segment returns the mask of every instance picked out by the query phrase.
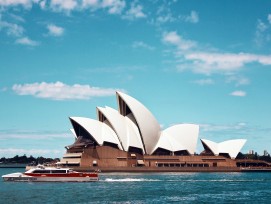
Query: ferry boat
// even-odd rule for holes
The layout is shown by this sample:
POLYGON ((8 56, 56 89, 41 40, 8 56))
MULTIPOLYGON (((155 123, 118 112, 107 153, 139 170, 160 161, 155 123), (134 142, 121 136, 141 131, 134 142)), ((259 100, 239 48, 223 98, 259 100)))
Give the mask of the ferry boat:
POLYGON ((89 173, 84 173, 78 172, 68 168, 64 168, 44 167, 37 167, 29 170, 24 173, 13 173, 5 175, 2 176, 2 177, 4 181, 35 182, 88 182, 97 181, 99 180, 97 172, 89 173))

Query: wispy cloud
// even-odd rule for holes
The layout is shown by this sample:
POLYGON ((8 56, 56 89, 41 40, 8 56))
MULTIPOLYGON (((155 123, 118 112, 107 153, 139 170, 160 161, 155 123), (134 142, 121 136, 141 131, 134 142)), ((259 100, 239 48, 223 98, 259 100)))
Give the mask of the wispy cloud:
POLYGON ((175 46, 175 51, 173 51, 177 60, 182 62, 177 65, 179 71, 183 71, 189 69, 196 73, 206 74, 207 75, 215 73, 226 74, 237 72, 247 64, 256 62, 262 65, 271 65, 271 55, 261 55, 246 53, 231 53, 208 51, 201 51, 204 50, 197 42, 190 40, 185 39, 181 36, 177 34, 174 30, 173 32, 167 32, 163 34, 162 41, 167 44, 175 46))
POLYGON ((86 9, 90 9, 94 10, 101 9, 107 9, 109 14, 121 14, 126 5, 126 2, 123 0, 83 0, 82 3, 81 8, 86 9))
POLYGON ((230 95, 239 97, 243 97, 246 96, 246 92, 241 90, 235 90, 237 91, 232 91, 234 92, 230 93, 230 95))
POLYGON ((177 49, 182 50, 182 51, 189 50, 197 46, 197 43, 194 41, 184 39, 182 36, 178 35, 176 31, 171 31, 173 32, 165 32, 163 35, 162 41, 168 44, 169 44, 173 45, 177 47, 177 49))
POLYGON ((47 0, 42 0, 38 3, 40 7, 43 11, 46 7, 47 1, 47 0))
POLYGON ((24 38, 20 38, 15 41, 16 44, 20 44, 30 46, 38 46, 40 43, 36 41, 32 40, 27 37, 22 37, 24 38))
POLYGON ((165 23, 169 23, 173 22, 177 20, 177 17, 173 15, 171 10, 170 6, 166 5, 168 4, 163 3, 163 4, 159 6, 156 12, 156 18, 151 19, 150 22, 152 24, 156 25, 160 25, 165 23))
POLYGON ((2 129, 0 132, 0 144, 2 144, 0 147, 0 157, 3 156, 8 157, 6 156, 24 155, 22 154, 41 156, 46 156, 53 157, 51 156, 57 157, 61 156, 64 152, 64 145, 73 141, 73 136, 71 132, 67 130, 68 131, 58 131, 36 130, 31 130, 9 129, 2 129), (47 149, 48 147, 51 149, 47 149), (9 144, 7 145, 4 144, 9 144), (47 148, 46 147, 47 144, 47 148), (51 144, 51 148, 50 147, 51 144))
POLYGON ((185 59, 192 62, 197 68, 194 69, 195 72, 208 74, 218 72, 229 72, 227 73, 238 71, 246 64, 256 62, 262 65, 270 65, 271 63, 271 55, 259 55, 247 53, 225 53, 203 52, 192 52, 190 53, 186 53, 184 56, 185 59))
POLYGON ((54 100, 85 100, 89 99, 93 97, 99 97, 110 96, 115 95, 115 92, 121 89, 106 88, 92 87, 88 85, 79 85, 81 84, 68 85, 61 82, 50 83, 42 82, 41 83, 25 84, 16 84, 12 86, 13 91, 19 95, 30 95, 38 98, 42 98, 54 100))
POLYGON ((201 132, 205 135, 207 133, 214 133, 215 138, 216 137, 219 135, 235 135, 239 137, 241 135, 247 136, 251 136, 255 137, 255 134, 268 135, 271 133, 271 128, 269 127, 257 126, 253 126, 245 122, 236 122, 238 123, 226 124, 212 124, 214 123, 206 124, 200 124, 199 123, 201 132))
POLYGON ((103 0, 102 4, 102 8, 108 8, 108 13, 113 14, 118 14, 122 13, 123 10, 126 5, 125 1, 123 0, 103 0))
POLYGON ((143 6, 138 4, 135 0, 134 2, 131 3, 131 6, 129 10, 127 11, 126 12, 124 16, 122 17, 125 19, 132 20, 140 18, 146 18, 147 16, 143 11, 143 6))
POLYGON ((199 16, 197 12, 195 11, 191 11, 190 15, 186 16, 184 16, 182 17, 185 22, 194 23, 198 23, 199 21, 199 16))
POLYGON ((31 8, 33 1, 34 0, 0 0, 0 6, 6 7, 11 6, 22 6, 26 8, 31 8))
POLYGON ((17 37, 22 36, 24 32, 24 28, 21 26, 17 24, 13 23, 11 23, 4 21, 1 20, 1 15, 0 17, 0 30, 5 29, 7 34, 7 35, 17 37))
POLYGON ((250 80, 247 78, 242 76, 230 75, 232 76, 227 76, 226 81, 228 83, 235 83, 236 86, 246 85, 250 84, 250 80))
POLYGON ((47 24, 48 33, 49 35, 58 37, 63 35, 64 33, 64 28, 63 28, 59 26, 57 26, 53 24, 49 24, 48 26, 47 24))
POLYGON ((206 132, 213 132, 228 131, 232 131, 243 130, 247 128, 247 123, 243 122, 239 122, 241 123, 231 124, 222 125, 220 124, 200 124, 200 127, 201 131, 206 132))
POLYGON ((59 150, 47 149, 28 149, 10 148, 0 148, 0 155, 5 155, 6 157, 8 156, 23 155, 25 154, 31 156, 29 155, 36 156, 42 156, 50 154, 51 155, 59 156, 60 152, 61 153, 63 152, 59 150))
POLYGON ((23 139, 38 140, 42 139, 43 140, 50 140, 54 138, 70 138, 71 136, 70 132, 64 131, 65 132, 61 131, 36 131, 20 130, 12 129, 10 130, 0 130, 0 138, 1 140, 8 139, 23 139))
POLYGON ((271 37, 270 33, 271 29, 271 15, 270 13, 267 17, 267 19, 265 20, 258 19, 256 27, 255 38, 254 40, 257 46, 260 47, 264 46, 265 45, 270 42, 271 42, 271 37))
POLYGON ((15 21, 23 23, 25 22, 25 19, 22 17, 11 13, 9 14, 15 21))
POLYGON ((69 12, 75 9, 77 6, 78 5, 77 0, 51 0, 50 3, 50 8, 54 11, 64 11, 69 12))
POLYGON ((135 48, 143 48, 149 50, 155 50, 155 47, 152 46, 145 43, 141 41, 135 41, 134 43, 133 41, 132 47, 135 48))
MULTIPOLYGON (((41 9, 45 10, 50 10, 54 12, 63 12, 69 14, 73 11, 81 11, 87 9, 97 10, 98 9, 107 9, 108 13, 111 14, 121 14, 126 5, 126 1, 124 0, 0 0, 0 6, 5 7, 12 7, 21 6, 27 9, 29 9, 34 5, 38 5, 41 9)), ((137 14, 139 13, 134 13, 137 14)))
POLYGON ((201 85, 210 85, 214 84, 214 80, 213 80, 209 78, 207 79, 203 79, 192 81, 193 83, 201 85))
POLYGON ((174 13, 172 9, 177 1, 166 1, 162 2, 158 2, 160 3, 156 11, 156 17, 154 14, 153 17, 150 21, 150 23, 155 25, 157 26, 161 26, 162 24, 176 22, 181 22, 194 23, 194 24, 199 22, 199 15, 197 11, 192 10, 189 15, 182 14, 178 13, 174 13))

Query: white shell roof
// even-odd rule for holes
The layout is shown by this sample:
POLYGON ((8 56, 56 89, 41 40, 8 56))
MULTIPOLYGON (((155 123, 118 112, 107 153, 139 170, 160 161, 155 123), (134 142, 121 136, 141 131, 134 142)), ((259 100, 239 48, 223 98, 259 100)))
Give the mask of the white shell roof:
POLYGON ((162 148, 167 150, 173 152, 184 150, 187 150, 182 144, 173 137, 169 135, 165 132, 162 132, 160 136, 160 138, 154 150, 154 151, 158 149, 158 148, 162 148))
POLYGON ((119 149, 123 150, 123 149, 117 136, 115 132, 107 125, 106 124, 99 121, 88 118, 80 117, 70 117, 70 119, 71 119, 81 126, 87 131, 88 131, 90 135, 92 135, 94 140, 100 145, 103 145, 104 142, 108 142, 113 143, 118 145, 119 149))
POLYGON ((203 143, 216 155, 218 155, 220 153, 228 153, 231 158, 236 158, 236 157, 246 142, 248 140, 242 139, 228 140, 220 143, 216 143, 212 141, 204 139, 201 139, 202 143, 203 143))
POLYGON ((170 127, 162 131, 158 144, 156 146, 154 152, 158 147, 163 148, 173 152, 177 151, 186 150, 191 154, 195 154, 198 137, 199 131, 199 126, 194 124, 179 124, 170 127))
POLYGON ((119 101, 119 97, 123 100, 130 109, 139 127, 141 134, 142 143, 143 143, 147 154, 151 154, 154 150, 159 139, 160 133, 160 126, 156 119, 153 115, 145 106, 135 99, 128 95, 120 92, 117 92, 117 97, 119 101))
POLYGON ((144 150, 139 131, 136 125, 127 117, 122 116, 118 111, 112 108, 108 107, 103 108, 101 107, 97 107, 98 111, 100 111, 106 118, 109 122, 116 133, 122 146, 125 151, 129 151, 129 147, 136 147, 140 149, 142 149, 142 150, 144 154, 144 150))

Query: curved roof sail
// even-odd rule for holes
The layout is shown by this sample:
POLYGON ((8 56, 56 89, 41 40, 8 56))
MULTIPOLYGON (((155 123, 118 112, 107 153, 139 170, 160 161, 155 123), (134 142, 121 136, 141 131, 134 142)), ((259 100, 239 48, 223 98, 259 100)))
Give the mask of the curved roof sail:
POLYGON ((127 117, 125 117, 122 115, 116 110, 112 108, 108 107, 103 108, 101 107, 97 107, 98 115, 99 120, 108 124, 109 122, 109 125, 116 133, 120 141, 122 147, 125 151, 129 151, 129 147, 135 147, 141 149, 144 154, 144 150, 139 131, 135 124, 127 117))
POLYGON ((151 154, 153 152, 156 145, 159 139, 160 133, 160 126, 156 119, 150 111, 141 103, 135 99, 128 95, 120 92, 117 92, 117 98, 119 109, 119 111, 121 115, 129 117, 138 127, 143 145, 144 145, 144 149, 147 154, 151 154))
POLYGON ((190 124, 179 124, 170 127, 166 129, 161 133, 159 141, 156 146, 154 152, 157 148, 161 148, 166 149, 172 152, 186 150, 190 155, 195 154, 198 137, 199 131, 199 127, 198 125, 190 124))
POLYGON ((70 117, 70 119, 71 121, 77 136, 89 137, 93 139, 101 146, 106 142, 112 143, 117 145, 119 149, 123 150, 123 149, 117 136, 115 132, 107 125, 106 124, 99 121, 88 118, 80 117, 70 117), (80 135, 80 132, 78 132, 78 128, 75 127, 75 123, 76 124, 89 134, 87 135, 80 135))
POLYGON ((235 159, 238 154, 246 142, 246 140, 244 139, 239 139, 229 140, 218 143, 216 143, 212 141, 204 139, 201 139, 201 141, 204 147, 206 148, 206 147, 210 150, 211 150, 214 155, 219 155, 220 153, 224 153, 228 154, 231 158, 235 159))
POLYGON ((187 150, 187 148, 185 147, 178 141, 173 137, 169 135, 165 132, 162 132, 160 136, 160 138, 153 152, 153 153, 159 148, 165 149, 171 152, 181 151, 183 150, 187 150))

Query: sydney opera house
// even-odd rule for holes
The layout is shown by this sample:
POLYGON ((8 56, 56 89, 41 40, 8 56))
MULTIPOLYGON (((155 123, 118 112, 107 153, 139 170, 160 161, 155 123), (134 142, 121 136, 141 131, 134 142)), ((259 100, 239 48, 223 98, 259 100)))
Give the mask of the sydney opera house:
POLYGON ((160 125, 151 112, 140 102, 134 98, 122 92, 116 92, 118 110, 108 107, 96 107, 97 119, 93 119, 81 117, 69 117, 72 126, 71 130, 75 137, 75 143, 66 147, 67 151, 59 163, 76 168, 98 168, 104 171, 167 171, 181 171, 187 169, 214 169, 224 168, 233 169, 243 164, 242 162, 235 159, 246 141, 245 139, 230 140, 218 143, 205 139, 200 139, 205 150, 199 154, 196 153, 196 149, 199 135, 199 125, 193 124, 178 124, 162 130, 160 125))

